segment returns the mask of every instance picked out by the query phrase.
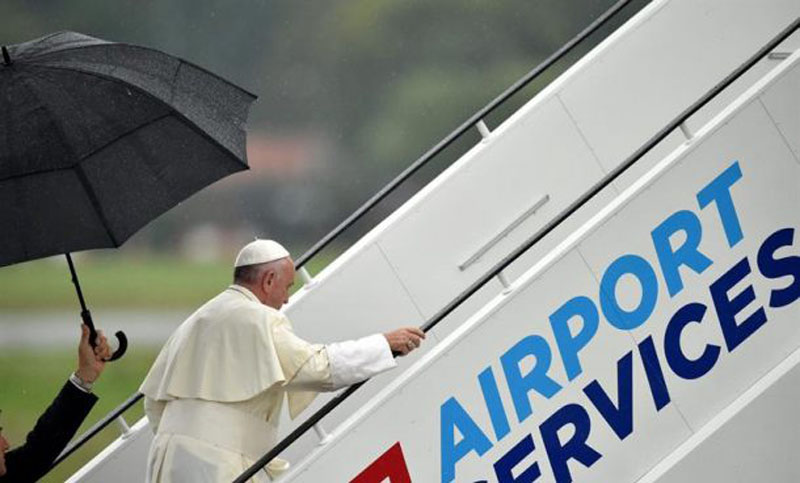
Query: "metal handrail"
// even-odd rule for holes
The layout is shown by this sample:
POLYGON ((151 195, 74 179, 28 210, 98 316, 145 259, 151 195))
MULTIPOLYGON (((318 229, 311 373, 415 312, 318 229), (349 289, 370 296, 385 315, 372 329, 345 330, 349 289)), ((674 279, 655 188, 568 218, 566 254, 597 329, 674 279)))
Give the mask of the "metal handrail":
MULTIPOLYGON (((298 270, 317 254, 390 194, 433 158, 440 153, 471 128, 512 96, 522 89, 570 52, 598 29, 604 25, 632 0, 620 0, 610 8, 577 35, 498 96, 468 119, 441 141, 419 158, 368 200, 347 218, 315 244, 295 261, 295 265, 298 270)), ((51 469, 75 451, 111 423, 142 398, 143 394, 137 392, 129 397, 126 401, 73 442, 52 465, 51 469)))
MULTIPOLYGON (((754 65, 790 35, 800 27, 800 16, 785 29, 745 62, 680 114, 612 171, 524 243, 507 256, 435 315, 422 327, 423 332, 428 332, 489 281, 496 276, 585 204, 598 193, 616 179, 660 142, 754 65)), ((244 483, 340 404, 368 381, 364 381, 351 386, 328 402, 237 478, 233 483, 244 483)))
POLYGON ((51 466, 51 469, 68 457, 83 445, 87 441, 93 437, 118 418, 138 401, 143 395, 137 392, 130 397, 102 419, 96 423, 88 430, 82 434, 80 438, 68 446, 56 459, 51 466))

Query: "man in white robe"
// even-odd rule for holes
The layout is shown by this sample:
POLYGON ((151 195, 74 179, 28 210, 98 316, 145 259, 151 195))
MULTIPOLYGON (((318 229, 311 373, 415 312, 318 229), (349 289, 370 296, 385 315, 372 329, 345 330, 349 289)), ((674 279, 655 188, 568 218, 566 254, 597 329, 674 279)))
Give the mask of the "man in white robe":
MULTIPOLYGON (((319 391, 332 391, 359 382, 396 366, 392 352, 405 354, 419 346, 425 334, 418 329, 410 327, 351 341, 323 345, 306 342, 294 334, 289 319, 277 310, 288 301, 289 289, 294 279, 294 266, 289 254, 280 244, 270 240, 257 240, 242 249, 235 262, 234 284, 201 307, 178 327, 162 349, 140 389, 145 396, 145 411, 155 435, 148 458, 147 478, 151 482, 229 482, 237 477, 277 443, 277 427, 285 398, 292 419, 309 405, 319 391)), ((288 462, 276 458, 250 481, 266 481, 288 470, 288 462)))

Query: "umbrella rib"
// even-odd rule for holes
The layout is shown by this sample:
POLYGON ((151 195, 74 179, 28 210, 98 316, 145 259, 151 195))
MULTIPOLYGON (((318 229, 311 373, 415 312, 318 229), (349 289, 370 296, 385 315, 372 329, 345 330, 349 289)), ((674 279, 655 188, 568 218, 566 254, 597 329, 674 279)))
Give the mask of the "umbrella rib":
MULTIPOLYGON (((73 152, 73 157, 77 162, 71 167, 65 169, 73 169, 77 175, 100 221, 107 235, 114 246, 121 246, 122 242, 114 235, 96 192, 92 186, 81 163, 89 159, 124 138, 138 132, 142 129, 152 125, 162 120, 173 116, 176 111, 167 104, 163 103, 167 109, 167 112, 133 128, 121 134, 112 140, 88 153, 82 156, 79 156, 73 152)), ((7 178, 8 179, 33 175, 55 171, 64 170, 64 168, 52 170, 46 170, 39 172, 31 172, 20 175, 7 178)), ((42 107, 50 112, 49 106, 43 102, 32 87, 28 87, 31 91, 39 100, 42 107)), ((61 136, 65 138, 63 129, 61 128, 60 119, 55 116, 50 116, 56 121, 56 125, 61 136)), ((35 72, 33 77, 36 77, 35 72)))
MULTIPOLYGON (((109 238, 114 246, 120 246, 110 227, 107 219, 95 192, 88 179, 80 163, 81 159, 72 151, 72 157, 78 161, 73 168, 91 203, 101 223, 109 238)), ((42 108, 50 112, 49 106, 41 98, 33 85, 27 82, 23 82, 30 92, 39 102, 42 108)), ((67 139, 62 128, 60 123, 56 123, 57 131, 61 137, 65 145, 67 145, 67 139)), ((13 176, 3 180, 16 178, 18 176, 13 176)), ((58 171, 58 169, 47 171, 58 171)), ((50 117, 56 119, 54 115, 50 117)))
POLYGON ((59 66, 35 64, 39 68, 46 69, 63 70, 81 73, 99 78, 123 85, 127 88, 134 89, 146 96, 162 104, 171 110, 173 115, 187 124, 188 126, 225 153, 237 163, 245 166, 246 169, 249 169, 247 162, 242 160, 228 148, 215 139, 194 122, 168 103, 142 88, 118 78, 108 75, 73 67, 63 67, 59 66))
MULTIPOLYGON (((28 232, 20 226, 23 225, 22 217, 16 212, 14 218, 16 226, 14 233, 18 234, 18 240, 25 256, 27 259, 29 243, 27 243, 29 236, 28 232)), ((9 125, 13 125, 14 121, 14 112, 10 107, 10 103, 7 92, 0 96, 0 102, 2 102, 3 107, 7 114, 9 125)), ((10 129, 3 129, 3 136, 6 144, 12 153, 12 156, 15 156, 13 145, 9 141, 10 133, 10 129)), ((22 190, 18 183, 13 183, 12 187, 15 193, 15 199, 20 200, 25 199, 19 194, 22 190)), ((27 202, 26 198, 22 203, 27 202)))
MULTIPOLYGON (((173 108, 164 102, 169 111, 129 130, 121 134, 112 140, 84 155, 80 156, 73 152, 73 158, 77 161, 76 164, 80 164, 80 162, 87 160, 118 141, 142 129, 168 117, 175 115, 177 112, 173 108)), ((55 168, 32 171, 20 174, 12 175, 4 178, 0 178, 0 181, 4 181, 36 175, 72 169, 76 166, 72 166, 55 168)), ((49 107, 29 86, 29 90, 39 100, 42 107, 52 114, 52 112, 49 107)), ((66 142, 66 138, 60 124, 60 120, 55 116, 51 115, 51 118, 59 121, 56 125, 59 133, 66 142)))
POLYGON ((31 171, 21 174, 17 174, 13 175, 0 179, 0 181, 6 181, 13 180, 30 176, 59 172, 60 171, 66 171, 74 169, 74 165, 70 166, 31 171))
MULTIPOLYGON (((51 119, 58 119, 53 114, 53 112, 48 103, 44 101, 36 88, 35 82, 41 80, 34 72, 34 75, 22 80, 21 84, 25 86, 30 94, 38 101, 40 107, 49 115, 51 119)), ((74 161, 79 159, 76 153, 69 147, 68 138, 62 126, 62 122, 56 122, 55 127, 60 139, 65 147, 69 148, 69 153, 74 161)))
MULTIPOLYGON (((140 130, 168 117, 172 116, 174 111, 169 105, 165 106, 169 109, 165 113, 136 126, 118 135, 117 137, 85 154, 80 156, 73 154, 78 163, 85 161, 122 139, 135 133, 140 130)), ((52 114, 52 110, 44 103, 41 104, 51 113, 51 117, 55 120, 60 128, 61 120, 52 114)), ((31 76, 49 83, 57 88, 60 88, 57 83, 49 81, 48 79, 42 79, 34 72, 31 76)), ((59 132, 63 134, 64 130, 59 129, 59 132)))
MULTIPOLYGON (((53 54, 61 53, 67 51, 72 51, 100 47, 107 48, 113 46, 120 46, 129 48, 142 50, 171 57, 182 63, 197 69, 223 82, 229 86, 239 90, 256 100, 259 96, 220 75, 213 72, 199 65, 179 57, 173 56, 160 50, 150 47, 122 42, 115 42, 94 38, 101 43, 82 45, 61 50, 51 53, 49 52, 28 57, 28 59, 35 61, 53 54)), ((61 34, 68 31, 60 31, 51 35, 61 34)), ((80 69, 74 69, 83 72, 87 72, 80 69)))
POLYGON ((118 248, 121 244, 114 235, 110 227, 104 211, 103 210, 95 191, 91 185, 81 165, 77 164, 73 168, 89 199, 101 223, 113 245, 118 248))
POLYGON ((4 181, 36 175, 68 170, 73 169, 82 162, 95 155, 120 140, 135 133, 141 129, 166 118, 173 116, 175 114, 173 111, 157 117, 126 132, 113 139, 113 140, 97 148, 91 152, 83 156, 79 157, 75 156, 78 161, 79 162, 72 166, 30 171, 25 173, 13 175, 0 179, 0 181, 4 181))
POLYGON ((122 139, 134 134, 142 129, 174 115, 174 110, 173 112, 169 112, 152 119, 129 130, 121 134, 112 140, 102 146, 100 146, 84 156, 80 157, 80 161, 85 161, 114 144, 122 139))

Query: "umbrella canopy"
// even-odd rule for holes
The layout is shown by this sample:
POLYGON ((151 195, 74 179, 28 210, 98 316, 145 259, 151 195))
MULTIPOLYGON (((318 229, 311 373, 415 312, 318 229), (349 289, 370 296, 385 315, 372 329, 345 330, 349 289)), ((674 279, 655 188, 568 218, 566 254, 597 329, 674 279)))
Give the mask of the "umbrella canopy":
POLYGON ((117 247, 145 224, 205 186, 225 176, 247 168, 244 127, 249 107, 255 96, 194 65, 152 49, 101 40, 73 32, 63 32, 4 48, 0 75, 0 207, 0 266, 47 256, 94 248, 117 247))
MULTIPOLYGON (((69 253, 94 248, 117 247, 148 222, 212 182, 247 167, 245 121, 255 96, 211 73, 188 62, 149 48, 105 41, 73 32, 60 32, 29 42, 2 47, 0 70, 0 260, 0 267, 56 254, 66 254, 82 308, 82 318, 95 333, 69 253)), ((125 352, 125 337, 119 331, 120 347, 115 358, 125 352)))

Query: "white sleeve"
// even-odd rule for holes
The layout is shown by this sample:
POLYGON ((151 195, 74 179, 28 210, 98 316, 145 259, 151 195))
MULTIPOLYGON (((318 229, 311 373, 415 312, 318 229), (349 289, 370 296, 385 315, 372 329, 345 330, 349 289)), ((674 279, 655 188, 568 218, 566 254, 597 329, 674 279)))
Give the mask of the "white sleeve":
POLYGON ((284 384, 284 388, 290 392, 306 391, 321 392, 332 391, 336 389, 332 385, 332 380, 328 357, 324 347, 320 345, 318 351, 307 359, 300 367, 292 378, 284 384))
POLYGON ((331 376, 334 390, 354 384, 362 381, 387 370, 397 366, 386 338, 381 334, 376 334, 359 339, 329 344, 325 346, 329 361, 331 376))

